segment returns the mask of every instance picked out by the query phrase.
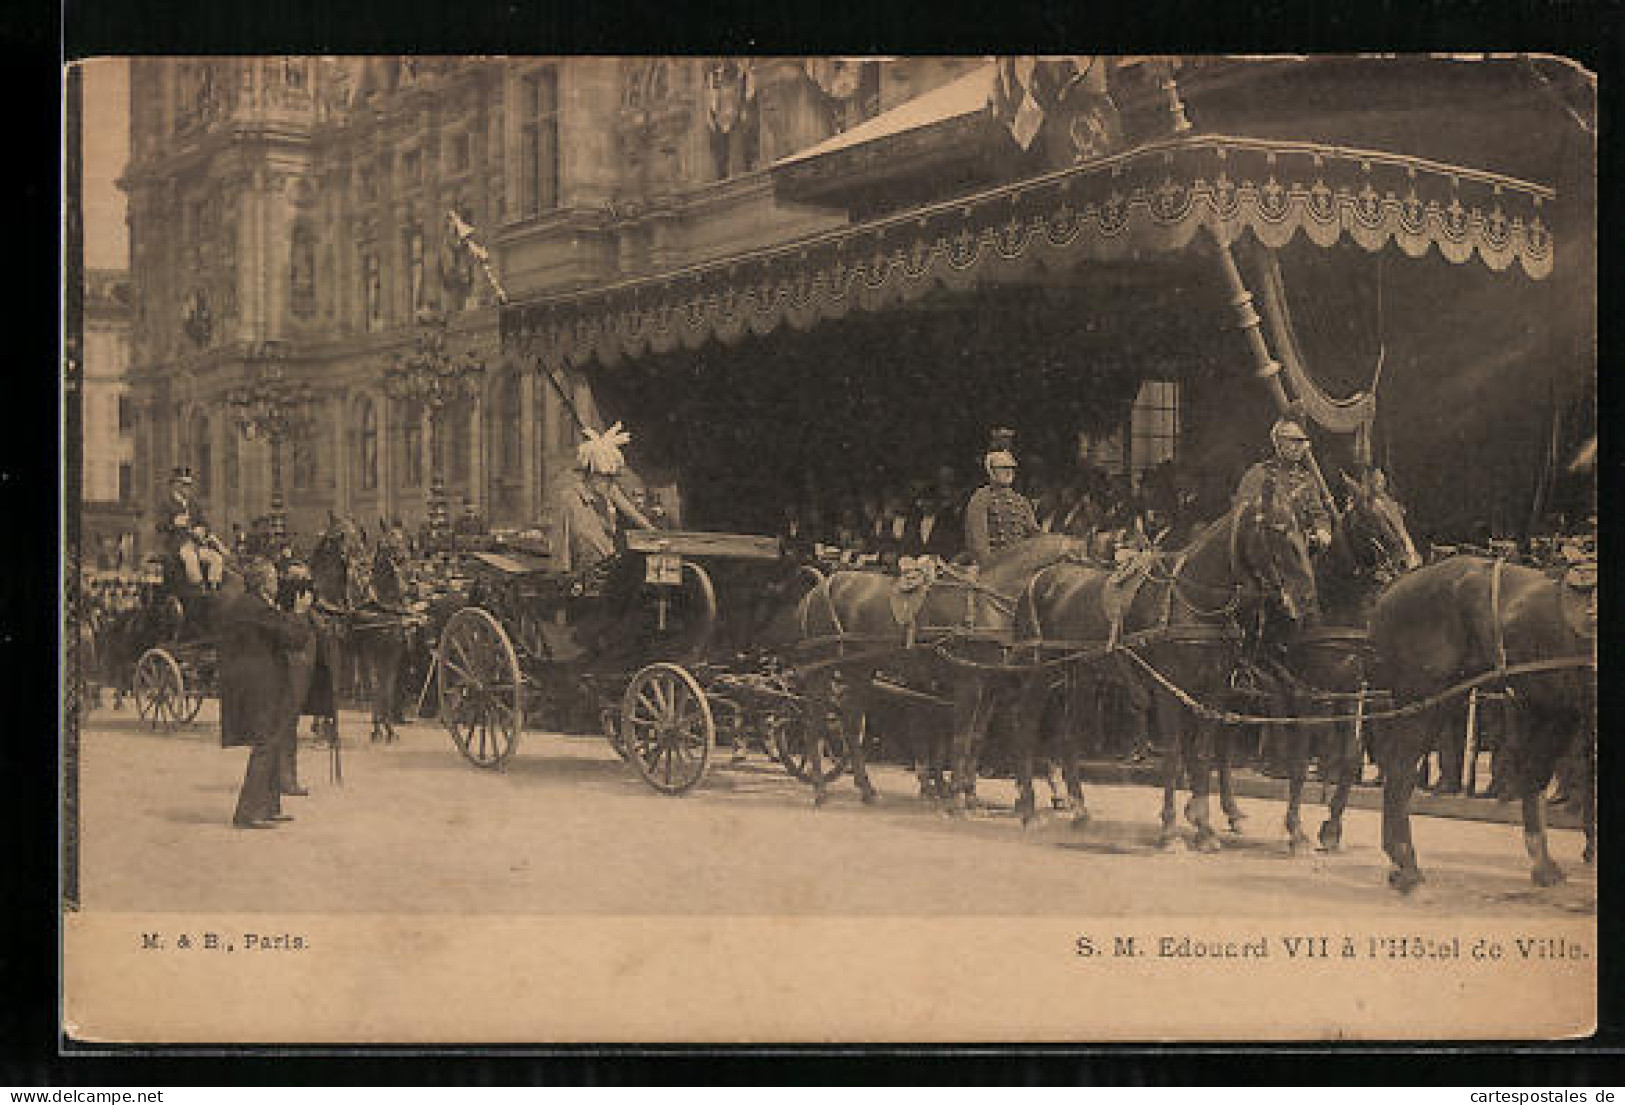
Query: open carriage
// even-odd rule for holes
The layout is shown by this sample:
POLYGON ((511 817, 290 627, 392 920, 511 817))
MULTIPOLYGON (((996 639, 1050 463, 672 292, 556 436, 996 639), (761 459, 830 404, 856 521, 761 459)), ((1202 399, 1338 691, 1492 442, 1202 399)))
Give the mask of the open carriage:
POLYGON ((638 530, 626 532, 620 553, 584 572, 560 573, 547 558, 509 550, 464 553, 461 568, 472 577, 467 605, 453 613, 441 633, 437 657, 440 716, 461 753, 476 766, 499 769, 511 759, 527 721, 557 729, 597 727, 650 786, 667 794, 685 794, 704 779, 721 733, 738 750, 747 732, 764 735, 792 772, 799 762, 782 717, 798 701, 786 684, 769 675, 732 669, 739 641, 720 641, 719 576, 757 568, 777 572, 786 566, 778 538, 734 534, 638 530))
POLYGON ((118 640, 109 642, 109 648, 137 658, 129 672, 129 689, 140 719, 155 730, 167 732, 195 721, 205 700, 217 693, 217 642, 210 619, 215 596, 199 593, 186 582, 177 563, 166 563, 160 578, 147 580, 139 605, 123 613, 113 631, 118 640))

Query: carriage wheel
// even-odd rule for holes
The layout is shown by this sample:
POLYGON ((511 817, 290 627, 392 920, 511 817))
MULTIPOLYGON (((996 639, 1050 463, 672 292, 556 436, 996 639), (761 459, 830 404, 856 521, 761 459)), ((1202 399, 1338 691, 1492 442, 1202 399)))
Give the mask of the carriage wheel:
POLYGON ((170 731, 195 717, 195 711, 188 715, 188 697, 184 678, 180 665, 170 653, 161 648, 152 648, 143 653, 137 662, 132 683, 132 691, 140 718, 159 731, 170 731))
POLYGON ((440 716, 461 753, 474 765, 488 768, 504 766, 514 753, 523 722, 522 677, 514 648, 499 622, 488 612, 475 606, 456 611, 443 630, 439 646, 438 681, 440 716))
MULTIPOLYGON (((808 763, 809 757, 806 735, 807 719, 798 713, 782 718, 780 724, 773 726, 773 754, 792 776, 805 783, 812 783, 813 779, 808 763)), ((828 783, 839 777, 849 767, 849 753, 843 737, 826 740, 826 756, 822 782, 828 783)))
POLYGON ((715 724, 706 695, 693 676, 677 664, 657 663, 640 670, 632 679, 623 698, 621 714, 621 734, 628 758, 649 785, 666 794, 682 794, 694 788, 705 775, 715 742, 715 724))

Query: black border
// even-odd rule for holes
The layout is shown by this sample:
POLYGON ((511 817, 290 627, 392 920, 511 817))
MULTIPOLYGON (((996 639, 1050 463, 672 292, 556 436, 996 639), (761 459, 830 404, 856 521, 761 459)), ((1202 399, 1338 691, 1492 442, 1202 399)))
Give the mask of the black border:
MULTIPOLYGON (((34 268, 58 247, 44 212, 55 208, 60 158, 57 106, 61 79, 47 38, 59 25, 67 59, 105 54, 327 52, 623 53, 1321 52, 1515 49, 1560 54, 1601 75, 1601 196, 1610 196, 1619 154, 1609 140, 1618 103, 1621 7, 1603 0, 1358 0, 1351 2, 1137 0, 1132 3, 840 3, 536 3, 443 4, 429 0, 251 3, 234 0, 80 0, 50 16, 24 7, 0 15, 7 78, 27 91, 12 98, 15 141, 39 148, 15 155, 11 186, 13 319, 52 320, 38 350, 15 353, 8 394, 29 430, 9 436, 0 479, 0 517, 17 521, 0 581, 8 602, 0 643, 11 692, 1 747, 9 794, 6 933, 0 948, 0 1083, 62 1086, 112 1084, 548 1085, 748 1084, 1179 1085, 1195 1082, 1328 1084, 1619 1085, 1625 1078, 1625 978, 1617 944, 1604 943, 1599 962, 1600 1029, 1593 1041, 1554 1046, 1355 1046, 789 1049, 617 1048, 480 1052, 473 1049, 238 1049, 189 1057, 118 1048, 92 1059, 58 1054, 56 860, 55 703, 19 689, 54 677, 57 555, 57 439, 40 412, 56 408, 56 381, 42 367, 56 358, 56 292, 34 268)), ((1618 350, 1617 248, 1601 255, 1601 422, 1621 409, 1610 353, 1618 350)), ((1617 631, 1613 552, 1620 522, 1605 510, 1604 659, 1612 655, 1617 631)), ((1599 918, 1618 917, 1618 866, 1600 877, 1599 918)), ((1622 464, 1607 440, 1602 443, 1603 498, 1611 502, 1622 464)), ((1602 852, 1619 856, 1621 821, 1604 801, 1602 852)), ((1604 199, 1599 214, 1599 243, 1621 240, 1613 205, 1604 199)), ((1625 755, 1604 740, 1600 778, 1620 779, 1625 755)), ((1602 732, 1608 734, 1619 691, 1604 680, 1602 732)))

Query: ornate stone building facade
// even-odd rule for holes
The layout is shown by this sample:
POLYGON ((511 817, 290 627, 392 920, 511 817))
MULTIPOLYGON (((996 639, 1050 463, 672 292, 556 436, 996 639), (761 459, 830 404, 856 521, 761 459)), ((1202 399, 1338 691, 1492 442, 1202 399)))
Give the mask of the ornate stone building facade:
POLYGON ((125 377, 130 361, 130 286, 127 274, 121 270, 90 270, 86 275, 84 327, 84 382, 81 425, 84 443, 80 488, 81 492, 84 562, 90 567, 109 568, 117 566, 119 543, 124 542, 126 559, 140 537, 141 519, 134 469, 132 435, 133 409, 125 377))
MULTIPOLYGON (((655 59, 455 59, 214 58, 133 60, 131 67, 131 157, 121 184, 129 196, 133 327, 131 385, 139 415, 134 463, 138 490, 149 498, 175 464, 190 465, 219 530, 267 513, 271 503, 270 443, 240 432, 232 395, 270 369, 315 389, 310 417, 282 448, 289 529, 310 535, 332 510, 364 519, 399 518, 412 527, 425 518, 437 438, 452 513, 471 507, 498 525, 527 525, 543 518, 549 477, 578 439, 553 383, 502 359, 497 284, 511 300, 596 288, 845 224, 845 212, 787 202, 776 196, 765 167, 953 78, 978 62, 655 59), (445 356, 475 370, 470 394, 445 406, 442 420, 385 386, 388 370, 417 349, 425 317, 445 320, 445 356), (492 281, 449 231, 453 211, 490 251, 492 281)), ((590 403, 584 383, 558 380, 590 403)))

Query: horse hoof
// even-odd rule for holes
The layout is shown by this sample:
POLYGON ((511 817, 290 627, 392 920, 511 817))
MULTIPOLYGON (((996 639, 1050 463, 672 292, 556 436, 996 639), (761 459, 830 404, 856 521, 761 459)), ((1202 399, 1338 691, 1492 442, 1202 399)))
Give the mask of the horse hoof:
POLYGON ((860 792, 861 801, 865 805, 875 805, 879 803, 880 797, 877 791, 873 789, 865 789, 860 792))
POLYGON ((1321 826, 1318 834, 1319 842, 1322 849, 1328 852, 1335 852, 1340 851, 1341 843, 1341 830, 1335 823, 1328 821, 1321 826))
POLYGON ((1229 827, 1231 834, 1239 836, 1244 835, 1245 829, 1246 815, 1233 815, 1228 818, 1229 827))
POLYGON ((1403 895, 1409 895, 1425 881, 1423 876, 1419 870, 1395 868, 1389 871, 1388 880, 1391 887, 1403 895))
POLYGON ((1311 842, 1306 835, 1299 833, 1289 839, 1289 853, 1294 856, 1306 854, 1310 849, 1311 842))
POLYGON ((827 793, 821 792, 816 792, 813 798, 813 806, 815 810, 822 807, 828 802, 828 797, 827 793))
POLYGON ((1582 854, 1582 860, 1585 865, 1589 866, 1594 864, 1596 860, 1596 846, 1594 842, 1588 842, 1585 847, 1582 854))
POLYGON ((1217 834, 1210 828, 1204 828, 1198 832, 1195 842, 1195 847, 1198 852, 1205 854, 1214 854, 1222 851, 1222 844, 1217 834))
POLYGON ((1071 826, 1075 829, 1081 829, 1087 826, 1091 820, 1091 814, 1085 809, 1075 809, 1071 822, 1071 826))
POLYGON ((1531 876, 1534 883, 1541 887, 1550 887, 1558 885, 1566 880, 1566 876, 1562 869, 1556 863, 1548 862, 1537 865, 1532 871, 1531 876))
POLYGON ((1156 846, 1158 850, 1166 853, 1175 851, 1180 842, 1180 839, 1177 833, 1170 832, 1166 832, 1159 836, 1156 842, 1156 846))

